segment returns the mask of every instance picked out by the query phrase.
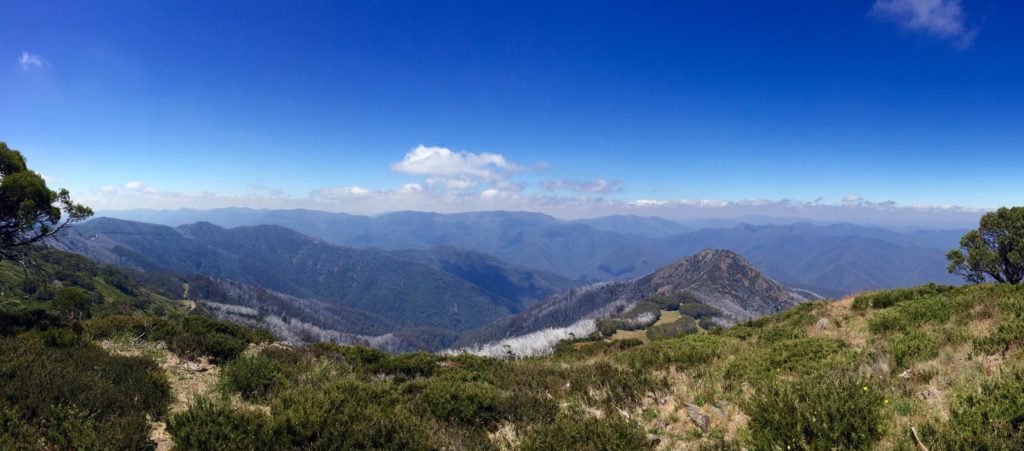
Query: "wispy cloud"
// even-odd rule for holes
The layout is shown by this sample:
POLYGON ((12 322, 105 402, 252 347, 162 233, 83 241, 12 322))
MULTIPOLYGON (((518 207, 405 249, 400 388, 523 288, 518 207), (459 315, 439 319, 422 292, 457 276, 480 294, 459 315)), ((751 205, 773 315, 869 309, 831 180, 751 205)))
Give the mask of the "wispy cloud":
POLYGON ((40 55, 24 51, 23 51, 18 59, 19 64, 23 70, 28 70, 32 68, 41 68, 47 66, 48 62, 40 55))
POLYGON ((977 28, 969 28, 966 24, 966 16, 961 6, 960 0, 876 0, 871 9, 871 15, 897 24, 907 30, 921 32, 949 40, 959 48, 966 48, 971 46, 977 33, 977 28))
POLYGON ((862 196, 858 195, 851 194, 844 196, 841 200, 841 202, 845 204, 852 203, 860 202, 864 200, 862 196))
POLYGON ((622 180, 612 180, 598 179, 591 181, 570 180, 562 179, 542 181, 540 186, 547 191, 565 191, 576 192, 599 193, 607 193, 622 190, 623 184, 622 180))

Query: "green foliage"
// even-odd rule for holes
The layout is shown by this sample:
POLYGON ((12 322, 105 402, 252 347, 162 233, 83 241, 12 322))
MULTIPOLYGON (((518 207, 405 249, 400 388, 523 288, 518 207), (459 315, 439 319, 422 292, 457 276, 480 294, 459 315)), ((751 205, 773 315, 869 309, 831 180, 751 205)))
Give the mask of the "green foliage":
POLYGON ((632 450, 653 449, 652 444, 647 441, 645 432, 635 424, 616 414, 601 419, 571 415, 560 415, 553 422, 538 425, 523 438, 521 449, 525 451, 535 450, 542 451, 579 450, 632 450))
POLYGON ((199 397, 186 411, 172 415, 168 422, 168 431, 172 433, 177 448, 187 450, 237 449, 242 450, 269 449, 273 443, 273 432, 270 417, 262 412, 236 408, 227 403, 222 403, 199 397))
POLYGON ((229 322, 213 320, 199 315, 192 314, 185 316, 176 334, 167 338, 167 344, 169 349, 179 355, 192 359, 202 356, 210 356, 214 362, 223 362, 233 359, 246 349, 247 344, 273 340, 273 335, 229 322))
POLYGON ((617 360, 637 370, 661 369, 672 367, 684 369, 697 365, 707 363, 724 355, 735 341, 726 337, 707 334, 696 334, 673 339, 655 342, 644 346, 630 349, 616 356, 617 360))
POLYGON ((754 393, 744 405, 744 412, 749 416, 752 443, 754 449, 871 449, 882 432, 884 397, 867 382, 840 374, 824 374, 792 380, 770 379, 756 385, 754 393))
POLYGON ((908 367, 910 363, 928 360, 934 358, 939 355, 940 344, 934 334, 918 329, 914 329, 902 334, 898 334, 892 337, 889 341, 888 351, 893 358, 895 366, 892 371, 902 371, 902 369, 908 367))
POLYGON ((231 391, 240 393, 243 399, 252 401, 261 398, 277 386, 286 383, 284 379, 284 369, 277 361, 265 355, 261 354, 252 356, 242 356, 228 363, 222 368, 221 381, 225 388, 231 391))
POLYGON ((113 356, 95 346, 76 340, 77 335, 66 329, 49 329, 40 336, 34 333, 0 339, 0 425, 0 444, 18 443, 18 448, 30 443, 39 443, 42 448, 65 449, 139 449, 148 447, 149 424, 146 417, 159 418, 164 415, 171 398, 168 384, 160 368, 152 361, 139 357, 113 356), (33 437, 30 441, 18 441, 26 435, 33 437))
POLYGON ((615 334, 615 333, 619 328, 619 324, 616 320, 608 318, 601 318, 596 321, 596 325, 597 329, 601 336, 605 337, 609 337, 615 334))
POLYGON ((932 297, 943 294, 955 289, 954 287, 931 283, 931 284, 910 288, 901 288, 857 296, 854 300, 854 309, 863 310, 870 306, 871 308, 880 309, 888 308, 900 303, 916 299, 932 297))
POLYGON ((41 309, 34 309, 12 308, 8 309, 0 308, 0 336, 10 336, 22 332, 32 330, 47 330, 51 328, 66 326, 66 323, 59 317, 51 313, 41 309))
POLYGON ((645 332, 649 340, 658 340, 695 333, 698 329, 697 324, 692 317, 682 316, 678 319, 670 323, 657 325, 653 326, 645 332))
POLYGON ((94 301, 86 290, 76 287, 65 287, 58 289, 56 295, 51 303, 50 309, 59 315, 73 321, 85 319, 90 315, 89 308, 90 303, 94 301))
POLYGON ((955 449, 982 449, 999 450, 1024 449, 1024 370, 1018 364, 993 377, 981 381, 980 387, 973 386, 965 387, 957 394, 950 407, 950 419, 940 438, 944 441, 942 448, 955 449))
POLYGON ((857 359, 856 353, 840 340, 834 338, 808 337, 774 342, 747 348, 726 366, 725 375, 731 387, 736 387, 745 382, 753 384, 772 379, 779 374, 808 375, 828 370, 837 371, 852 371, 855 367, 857 359))
POLYGON ((948 271, 962 276, 969 282, 982 283, 988 277, 997 282, 1015 285, 1024 280, 1024 207, 1003 208, 987 213, 981 218, 979 228, 966 233, 961 239, 959 248, 951 250, 947 255, 949 262, 948 271))
POLYGON ((249 344, 269 341, 273 340, 273 336, 266 332, 224 321, 215 320, 196 314, 186 315, 180 318, 160 317, 148 314, 112 315, 86 321, 84 327, 94 339, 104 339, 126 334, 155 341, 164 341, 173 353, 189 359, 196 359, 202 356, 209 356, 215 362, 225 362, 235 358, 245 350, 249 344))
POLYGON ((430 425, 423 418, 412 411, 407 401, 390 385, 382 382, 370 383, 345 378, 334 381, 323 387, 302 387, 288 392, 271 404, 271 410, 274 414, 274 435, 280 448, 333 449, 405 449, 412 450, 435 449, 430 440, 430 425))
POLYGON ((423 393, 423 399, 432 414, 443 420, 453 422, 471 427, 492 428, 498 421, 504 417, 507 395, 490 384, 476 381, 458 381, 446 378, 434 378, 427 385, 423 393))
POLYGON ((980 350, 988 354, 992 354, 1009 350, 1013 346, 1020 346, 1024 345, 1024 316, 1019 316, 1011 320, 1002 323, 988 336, 976 341, 975 345, 980 350))
POLYGON ((23 156, 19 151, 9 148, 6 143, 0 141, 0 260, 19 260, 24 258, 29 245, 61 231, 71 224, 83 220, 92 215, 92 211, 88 207, 73 203, 67 190, 54 191, 49 188, 41 175, 29 169, 23 156))

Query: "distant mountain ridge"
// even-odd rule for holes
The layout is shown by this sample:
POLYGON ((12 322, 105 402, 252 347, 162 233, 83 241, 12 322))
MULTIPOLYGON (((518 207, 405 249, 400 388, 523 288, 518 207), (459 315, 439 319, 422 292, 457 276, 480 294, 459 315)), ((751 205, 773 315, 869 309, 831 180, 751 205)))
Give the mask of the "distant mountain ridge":
MULTIPOLYGON (((487 255, 451 248, 399 252, 375 249, 357 249, 334 245, 279 226, 258 226, 227 229, 208 223, 197 223, 176 228, 105 218, 99 218, 80 225, 54 243, 60 249, 82 254, 98 261, 141 270, 197 274, 249 284, 303 299, 311 299, 360 312, 398 331, 420 328, 433 329, 429 334, 442 334, 473 329, 527 308, 540 299, 573 286, 573 282, 558 276, 507 264, 487 255)), ((379 332, 382 327, 368 327, 367 332, 379 332)))
POLYGON ((544 300, 523 313, 501 320, 462 341, 464 346, 528 334, 544 329, 568 327, 584 319, 608 317, 623 311, 639 301, 652 296, 686 293, 692 299, 721 311, 725 322, 731 324, 779 312, 804 302, 822 298, 810 291, 786 287, 761 273, 749 262, 735 253, 727 250, 708 249, 678 260, 646 276, 629 281, 601 283, 572 289, 544 300))
POLYGON ((308 210, 217 209, 208 211, 188 210, 119 212, 124 216, 176 225, 203 219, 225 227, 274 223, 340 245, 389 249, 421 249, 446 245, 486 253, 507 262, 552 273, 584 283, 641 277, 679 258, 707 248, 728 249, 743 255, 768 275, 791 286, 804 287, 834 298, 851 292, 916 285, 929 282, 957 284, 959 280, 945 272, 945 251, 956 246, 963 230, 934 230, 903 233, 872 227, 847 224, 819 225, 798 222, 786 225, 741 225, 687 231, 687 226, 658 217, 615 216, 571 221, 564 221, 538 213, 496 211, 451 214, 399 212, 370 217, 308 210))

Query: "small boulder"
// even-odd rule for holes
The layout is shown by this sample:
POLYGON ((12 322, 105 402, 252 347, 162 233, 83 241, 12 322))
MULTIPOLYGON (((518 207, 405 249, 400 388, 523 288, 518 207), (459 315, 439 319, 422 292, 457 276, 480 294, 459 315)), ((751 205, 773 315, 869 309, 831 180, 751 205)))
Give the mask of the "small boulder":
POLYGON ((822 331, 830 329, 832 325, 828 318, 822 317, 816 323, 814 327, 818 330, 822 331))
POLYGON ((710 419, 699 406, 691 403, 686 403, 685 405, 688 415, 693 423, 703 432, 707 431, 710 425, 710 419))

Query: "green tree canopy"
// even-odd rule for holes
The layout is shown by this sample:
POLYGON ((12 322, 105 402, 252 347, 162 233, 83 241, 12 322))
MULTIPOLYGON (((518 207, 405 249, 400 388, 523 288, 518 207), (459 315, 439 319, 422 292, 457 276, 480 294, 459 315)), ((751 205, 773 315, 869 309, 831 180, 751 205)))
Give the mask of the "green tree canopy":
POLYGON ((22 260, 28 246, 56 233, 74 223, 85 219, 92 215, 91 209, 73 202, 68 191, 64 189, 54 191, 48 188, 42 176, 28 168, 24 157, 19 151, 9 148, 6 143, 0 141, 0 260, 22 260))
POLYGON ((1019 284, 1024 278, 1024 207, 1004 208, 986 214, 981 218, 980 227, 965 234, 961 239, 959 248, 951 250, 947 255, 949 262, 948 271, 963 276, 968 282, 981 283, 988 277, 1000 283, 1019 284))

